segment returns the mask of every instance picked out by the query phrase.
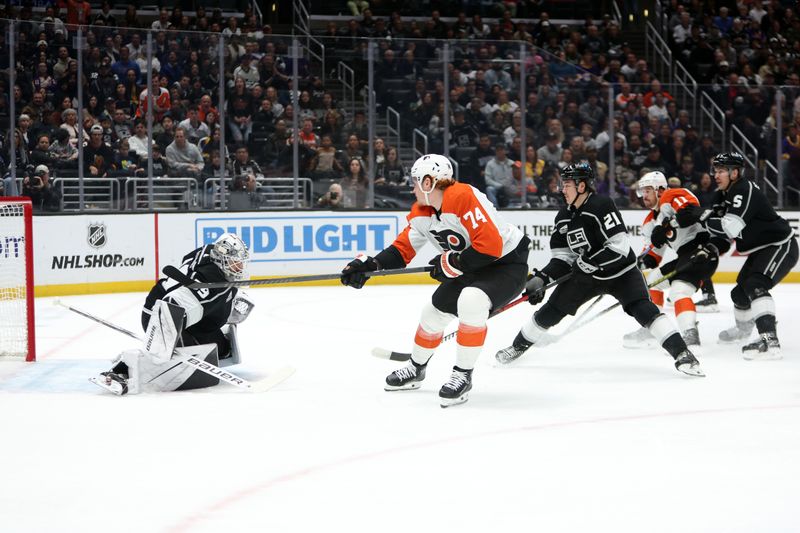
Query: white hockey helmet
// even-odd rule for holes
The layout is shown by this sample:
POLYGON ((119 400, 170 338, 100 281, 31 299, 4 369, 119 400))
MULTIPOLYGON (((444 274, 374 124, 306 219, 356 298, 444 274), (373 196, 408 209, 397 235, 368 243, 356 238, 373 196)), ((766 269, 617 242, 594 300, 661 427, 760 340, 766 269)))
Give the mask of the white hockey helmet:
POLYGON ((426 154, 418 159, 411 168, 411 177, 422 186, 422 181, 425 176, 429 176, 433 179, 431 191, 439 181, 453 180, 453 168, 449 159, 443 155, 435 154, 426 154))
POLYGON ((212 246, 210 252, 211 259, 223 272, 228 281, 238 281, 247 279, 247 265, 249 261, 249 252, 243 241, 236 235, 232 233, 223 233, 215 242, 212 246))
POLYGON ((660 188, 666 189, 668 186, 667 180, 664 174, 659 171, 653 171, 645 174, 637 183, 637 196, 641 198, 642 196, 642 189, 646 187, 652 187, 656 192, 660 188))

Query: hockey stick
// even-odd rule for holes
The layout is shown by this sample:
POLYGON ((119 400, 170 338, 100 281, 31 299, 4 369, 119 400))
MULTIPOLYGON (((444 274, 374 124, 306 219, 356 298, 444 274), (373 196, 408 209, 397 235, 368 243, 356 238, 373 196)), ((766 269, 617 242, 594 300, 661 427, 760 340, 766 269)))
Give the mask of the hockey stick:
MULTIPOLYGON (((621 302, 617 302, 588 319, 571 327, 564 332, 554 338, 554 340, 558 340, 590 323, 620 306, 621 302)), ((656 286, 661 283, 670 279, 686 269, 692 263, 686 263, 679 268, 667 274, 647 285, 648 289, 656 286)))
MULTIPOLYGON (((374 357, 396 361, 408 361, 411 357, 411 353, 397 352, 378 347, 374 347, 371 352, 374 357)), ((494 310, 488 317, 491 318, 500 314, 523 302, 528 301, 529 297, 524 295, 494 310)), ((573 274, 569 273, 543 286, 541 290, 543 292, 550 288, 563 282, 570 278, 573 274)), ((457 330, 446 335, 442 338, 441 342, 449 341, 457 336, 457 330)))
MULTIPOLYGON (((569 329, 581 326, 584 319, 599 302, 604 298, 605 293, 599 295, 574 321, 572 326, 568 329, 556 335, 548 335, 548 343, 552 343, 556 342, 566 335, 566 334, 569 329)), ((637 258, 637 263, 647 255, 651 251, 655 248, 653 244, 649 244, 637 258)))
MULTIPOLYGON (((173 266, 169 265, 162 270, 166 275, 183 283, 186 279, 189 288, 193 289, 206 288, 221 288, 280 284, 334 280, 341 278, 341 273, 299 276, 280 278, 223 282, 198 282, 189 278, 173 266)), ((368 277, 374 277, 430 272, 433 267, 429 266, 419 267, 363 272, 368 277)))
MULTIPOLYGON (((248 381, 230 372, 208 362, 193 356, 188 356, 175 359, 180 363, 184 363, 231 385, 254 392, 263 392, 277 385, 292 375, 295 370, 291 367, 285 367, 278 370, 265 379, 253 382, 248 381)), ((101 324, 130 337, 141 341, 142 339, 135 333, 89 313, 55 299, 54 303, 84 317, 101 324)))

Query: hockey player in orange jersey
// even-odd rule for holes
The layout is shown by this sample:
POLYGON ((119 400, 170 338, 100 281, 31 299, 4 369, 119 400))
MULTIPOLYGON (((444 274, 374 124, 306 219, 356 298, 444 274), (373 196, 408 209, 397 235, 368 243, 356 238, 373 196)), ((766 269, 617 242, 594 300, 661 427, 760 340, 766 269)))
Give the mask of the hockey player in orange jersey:
MULTIPOLYGON (((679 329, 687 345, 696 349, 700 344, 695 305, 691 297, 700 288, 703 279, 710 278, 717 269, 719 254, 718 246, 726 246, 718 238, 711 244, 708 232, 699 222, 681 228, 676 219, 677 212, 689 206, 699 206, 699 200, 686 188, 669 189, 663 172, 656 171, 645 174, 639 181, 637 191, 645 207, 649 209, 642 226, 646 246, 652 244, 650 251, 640 259, 640 268, 651 269, 650 279, 657 279, 681 266, 681 271, 668 281, 650 289, 651 299, 661 307, 664 301, 663 289, 668 285, 679 329), (675 251, 677 259, 664 264, 660 262, 668 247, 675 251)), ((623 336, 623 346, 630 348, 644 348, 658 345, 646 327, 623 336)))
POLYGON ((470 185, 454 182, 451 162, 442 155, 428 154, 418 159, 410 171, 417 201, 407 217, 408 225, 397 237, 393 243, 374 257, 360 255, 346 266, 341 275, 342 284, 361 289, 368 278, 363 272, 405 267, 428 241, 441 253, 433 259, 431 276, 442 283, 422 310, 409 364, 389 374, 384 388, 388 391, 418 389, 425 376, 426 366, 442 339, 444 329, 454 318, 458 318, 456 362, 450 378, 439 390, 441 407, 464 403, 472 386, 472 372, 483 346, 487 330, 486 323, 491 311, 504 305, 522 292, 528 271, 527 259, 530 241, 518 228, 504 221, 484 194, 470 185))

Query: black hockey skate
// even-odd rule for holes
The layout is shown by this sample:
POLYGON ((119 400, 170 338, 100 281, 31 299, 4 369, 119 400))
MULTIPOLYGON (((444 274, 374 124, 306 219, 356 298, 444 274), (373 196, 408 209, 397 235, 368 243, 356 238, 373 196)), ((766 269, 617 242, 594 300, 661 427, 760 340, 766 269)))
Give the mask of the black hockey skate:
POLYGON ((525 353, 533 344, 524 337, 522 333, 518 333, 511 346, 498 351, 495 356, 498 363, 503 364, 507 364, 517 359, 525 353))
POLYGON ((124 375, 118 374, 111 371, 103 372, 97 377, 90 378, 89 381, 117 395, 125 395, 128 391, 127 379, 124 375))
POLYGON ((386 391, 407 390, 411 390, 419 388, 420 384, 425 378, 426 365, 419 365, 412 360, 404 367, 394 371, 386 377, 386 384, 384 388, 386 391))
POLYGON ((699 363, 690 350, 686 349, 679 354, 675 359, 675 366, 678 371, 691 376, 702 377, 706 376, 700 367, 699 363))
POLYGON ((696 311, 698 313, 715 313, 719 312, 719 308, 718 303, 715 294, 704 294, 705 298, 695 303, 696 311))
POLYGON ((743 357, 748 360, 777 360, 782 358, 780 343, 775 332, 769 332, 761 333, 758 340, 742 347, 743 357))
POLYGON ((682 333, 682 337, 686 345, 690 347, 699 347, 701 344, 698 330, 696 327, 688 329, 682 333))
POLYGON ((472 387, 471 378, 472 370, 463 370, 458 367, 454 367, 450 378, 441 388, 439 392, 441 408, 444 408, 466 402, 468 399, 468 394, 472 387))
POLYGON ((727 329, 720 332, 718 338, 718 342, 722 344, 728 344, 745 341, 749 338, 755 326, 755 322, 753 320, 743 321, 736 320, 736 326, 727 329))

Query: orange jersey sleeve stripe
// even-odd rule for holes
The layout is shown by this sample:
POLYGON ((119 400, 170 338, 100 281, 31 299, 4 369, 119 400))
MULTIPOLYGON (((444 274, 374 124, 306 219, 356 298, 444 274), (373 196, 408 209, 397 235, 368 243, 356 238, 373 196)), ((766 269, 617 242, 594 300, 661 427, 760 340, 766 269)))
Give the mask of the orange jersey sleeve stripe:
POLYGON ((433 333, 427 332, 420 326, 419 326, 416 333, 414 342, 422 348, 431 349, 437 348, 441 343, 443 335, 443 332, 433 333))
POLYGON ((677 189, 669 189, 665 191, 662 194, 659 199, 659 205, 670 204, 677 211, 688 205, 699 205, 699 201, 691 192, 686 189, 679 188, 677 189))
POLYGON ((460 323, 457 332, 457 343, 462 346, 471 347, 478 347, 483 346, 487 333, 487 326, 471 326, 466 324, 460 323))
POLYGON ((499 230, 487 209, 480 202, 469 185, 457 183, 447 188, 445 199, 442 206, 442 212, 454 213, 459 219, 462 226, 466 229, 471 241, 471 246, 478 252, 495 257, 501 257, 503 248, 503 240, 499 230))
POLYGON ((695 311, 696 307, 694 303, 691 298, 682 298, 675 302, 674 307, 676 316, 684 312, 689 311, 695 311))

